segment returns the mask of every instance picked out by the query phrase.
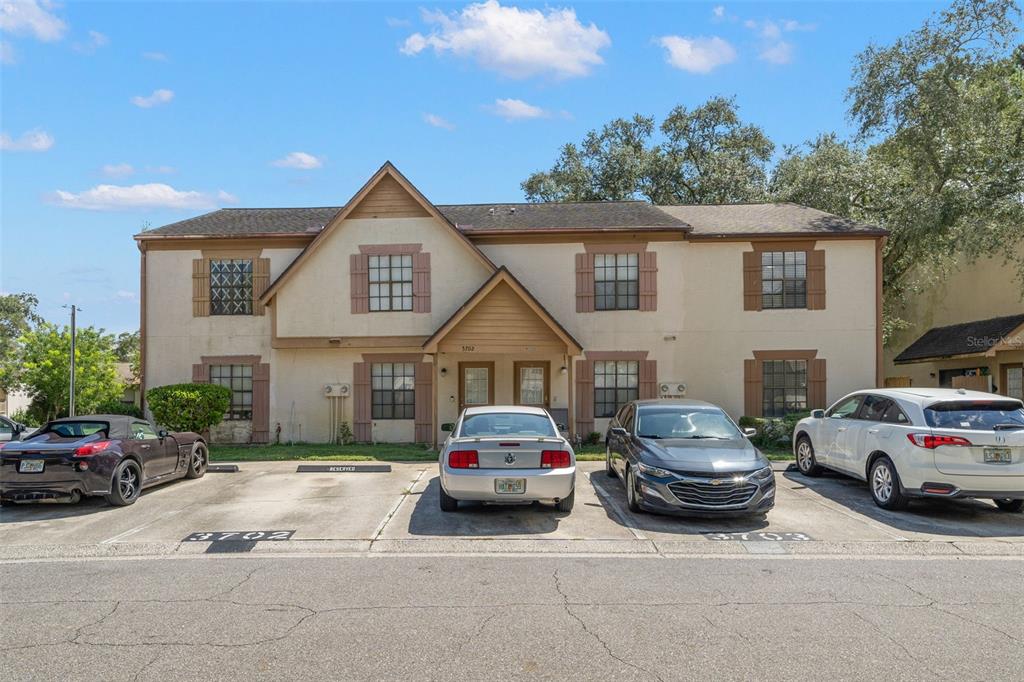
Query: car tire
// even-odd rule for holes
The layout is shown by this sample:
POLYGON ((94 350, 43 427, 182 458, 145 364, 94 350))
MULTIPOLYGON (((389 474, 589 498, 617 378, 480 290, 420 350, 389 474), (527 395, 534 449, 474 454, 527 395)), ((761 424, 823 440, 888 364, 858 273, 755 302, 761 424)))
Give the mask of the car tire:
POLYGON ((568 496, 558 501, 555 506, 558 512, 571 512, 574 506, 575 488, 568 496))
POLYGON ((207 469, 209 456, 207 447, 201 442, 196 442, 193 446, 189 459, 185 477, 189 479, 197 479, 203 477, 207 469))
POLYGON ((115 469, 112 478, 111 491, 106 497, 107 502, 113 506, 125 506, 133 504, 138 498, 141 492, 142 476, 141 468, 135 460, 125 459, 115 469))
POLYGON ((638 491, 636 478, 633 467, 627 466, 626 473, 625 487, 626 487, 627 506, 630 512, 635 513, 643 513, 644 510, 640 501, 640 495, 638 491))
POLYGON ((909 501, 908 497, 903 493, 899 476, 894 464, 888 457, 881 456, 872 464, 868 480, 871 493, 876 505, 884 509, 896 511, 906 509, 909 501))
POLYGON ((448 495, 442 486, 439 486, 439 499, 440 509, 444 512, 455 512, 458 508, 458 500, 448 495))
POLYGON ((612 478, 616 478, 617 474, 612 466, 611 461, 611 455, 610 448, 606 443, 606 457, 605 461, 606 467, 605 472, 608 477, 612 478))
POLYGON ((820 476, 823 472, 823 467, 817 464, 814 449, 809 437, 805 436, 801 436, 797 441, 795 452, 796 461, 798 469, 803 475, 811 477, 820 476))
POLYGON ((997 499, 992 500, 1001 511, 1009 513, 1021 513, 1024 509, 1024 499, 997 499))

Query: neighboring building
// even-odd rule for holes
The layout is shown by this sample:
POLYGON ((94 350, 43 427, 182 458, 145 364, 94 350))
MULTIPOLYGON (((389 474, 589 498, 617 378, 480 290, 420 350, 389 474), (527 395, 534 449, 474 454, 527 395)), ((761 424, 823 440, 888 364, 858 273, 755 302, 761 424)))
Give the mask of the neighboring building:
POLYGON ((231 386, 235 396, 227 419, 213 434, 218 439, 259 442, 282 440, 330 441, 343 421, 351 424, 357 440, 437 442, 441 423, 454 421, 462 406, 492 403, 545 405, 576 434, 603 430, 609 418, 626 400, 682 394, 720 404, 734 416, 779 414, 823 406, 849 391, 876 385, 881 381, 880 258, 885 231, 793 204, 657 207, 644 202, 433 205, 388 162, 341 208, 224 209, 136 235, 142 255, 143 387, 193 380, 231 386))
POLYGON ((907 302, 903 316, 911 322, 910 327, 902 331, 886 350, 885 383, 893 386, 960 387, 996 392, 1024 399, 1024 300, 1014 264, 998 259, 981 259, 973 263, 963 263, 942 283, 907 302))

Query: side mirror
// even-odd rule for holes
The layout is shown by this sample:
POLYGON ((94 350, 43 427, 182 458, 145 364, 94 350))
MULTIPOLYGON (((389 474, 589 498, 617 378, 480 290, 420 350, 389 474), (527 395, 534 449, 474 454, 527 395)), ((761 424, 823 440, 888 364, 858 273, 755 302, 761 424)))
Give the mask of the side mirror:
POLYGON ((749 438, 757 435, 757 428, 745 427, 747 428, 743 428, 743 433, 745 437, 749 438))
POLYGON ((160 429, 157 434, 160 440, 161 439, 162 440, 166 438, 169 434, 167 430, 165 429, 160 429))
POLYGON ((558 430, 562 432, 568 431, 567 430, 567 426, 564 424, 560 423, 556 424, 558 430))
POLYGON ((816 419, 823 419, 825 416, 825 411, 822 409, 816 409, 811 411, 811 418, 816 419))
POLYGON ((19 435, 26 431, 26 425, 19 423, 15 423, 13 429, 14 435, 19 435))
POLYGON ((455 425, 454 423, 442 423, 441 428, 442 432, 446 433, 450 433, 454 431, 455 425))
POLYGON ((613 427, 611 430, 611 434, 617 437, 625 438, 629 437, 629 432, 625 429, 621 427, 613 427))

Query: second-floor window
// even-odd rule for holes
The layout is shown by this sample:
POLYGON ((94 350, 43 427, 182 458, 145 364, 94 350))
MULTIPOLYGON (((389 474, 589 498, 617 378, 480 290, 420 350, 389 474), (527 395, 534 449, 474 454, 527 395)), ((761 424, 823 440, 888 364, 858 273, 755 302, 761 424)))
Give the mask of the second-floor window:
POLYGON ((595 254, 594 259, 595 310, 635 310, 639 308, 639 255, 635 253, 623 254, 595 254))
POLYGON ((762 309, 807 308, 807 253, 803 251, 764 251, 762 255, 762 309))
POLYGON ((253 311, 253 261, 249 259, 211 259, 209 263, 210 275, 210 315, 251 315, 253 311))
POLYGON ((373 363, 371 367, 371 385, 372 419, 379 420, 402 419, 415 419, 415 363, 373 363))
POLYGON ((232 392, 232 397, 229 409, 225 417, 229 420, 252 420, 252 407, 253 389, 252 366, 245 364, 238 365, 211 365, 209 369, 210 375, 210 383, 228 387, 232 392))
POLYGON ((613 417, 622 406, 631 401, 638 399, 639 391, 639 362, 635 360, 620 360, 616 361, 595 361, 594 366, 594 417, 613 417))
POLYGON ((413 255, 380 255, 369 257, 369 308, 370 312, 383 311, 411 311, 413 307, 413 255))

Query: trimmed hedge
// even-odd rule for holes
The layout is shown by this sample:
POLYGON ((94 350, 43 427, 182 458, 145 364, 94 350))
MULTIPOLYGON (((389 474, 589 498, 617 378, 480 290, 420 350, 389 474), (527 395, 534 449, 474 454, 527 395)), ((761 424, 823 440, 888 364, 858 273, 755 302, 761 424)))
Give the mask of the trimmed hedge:
POLYGON ((222 421, 231 404, 232 392, 226 387, 213 384, 190 383, 161 386, 146 391, 147 403, 156 423, 175 431, 188 431, 201 433, 222 421))

